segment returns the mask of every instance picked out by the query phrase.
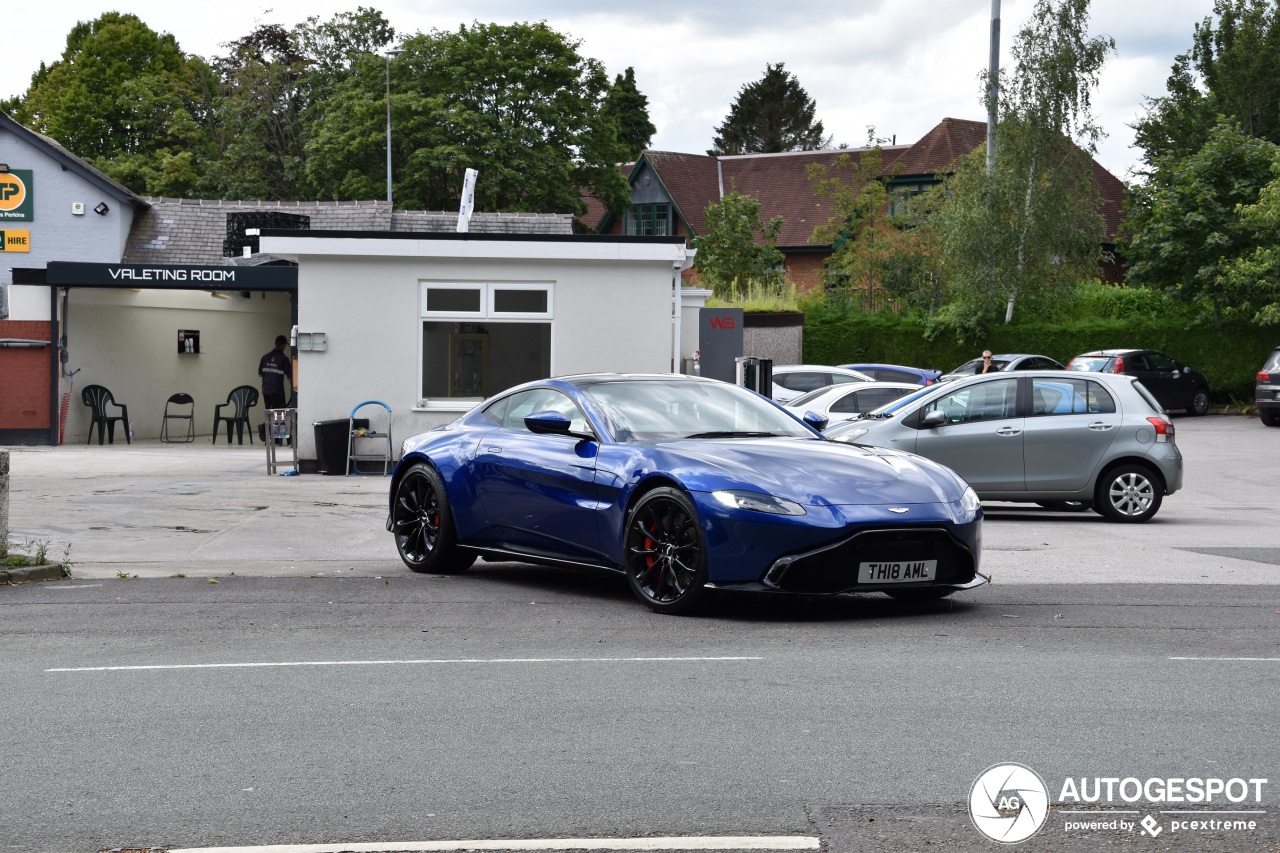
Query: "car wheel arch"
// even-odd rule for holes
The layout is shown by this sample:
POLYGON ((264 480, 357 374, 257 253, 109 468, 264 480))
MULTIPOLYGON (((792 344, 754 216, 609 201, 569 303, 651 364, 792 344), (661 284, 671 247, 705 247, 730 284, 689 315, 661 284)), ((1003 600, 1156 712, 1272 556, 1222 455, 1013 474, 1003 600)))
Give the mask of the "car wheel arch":
POLYGON ((1162 495, 1166 493, 1168 485, 1163 475, 1158 467, 1145 458, 1137 456, 1126 456, 1109 461, 1098 473, 1094 481, 1094 492, 1098 485, 1111 476, 1114 471, 1122 467, 1130 465, 1136 465, 1145 469, 1150 479, 1158 485, 1162 495))

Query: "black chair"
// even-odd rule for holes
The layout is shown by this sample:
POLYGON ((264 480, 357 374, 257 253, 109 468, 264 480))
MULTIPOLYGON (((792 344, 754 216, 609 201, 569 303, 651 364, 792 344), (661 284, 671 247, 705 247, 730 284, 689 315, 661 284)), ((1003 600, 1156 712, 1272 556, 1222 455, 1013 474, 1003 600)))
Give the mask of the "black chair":
POLYGON ((168 424, 170 420, 187 421, 186 437, 177 441, 187 443, 194 441, 194 400, 190 395, 183 393, 176 393, 169 397, 165 405, 160 433, 160 441, 164 443, 176 443, 169 436, 168 424), (191 407, 183 413, 182 408, 186 406, 191 407))
POLYGON ((251 445, 253 443, 252 430, 249 418, 249 410, 258 404, 259 391, 251 386, 244 385, 234 388, 229 394, 226 403, 215 405, 215 418, 213 428, 213 443, 216 443, 220 422, 227 422, 227 443, 231 443, 233 425, 235 428, 239 444, 243 444, 244 434, 248 432, 251 445), (230 407, 230 414, 226 415, 221 414, 222 409, 230 407))
POLYGON ((114 426, 117 421, 121 422, 124 430, 126 442, 131 444, 130 433, 130 425, 126 406, 115 402, 112 393, 105 387, 98 385, 88 385, 82 389, 82 403, 91 408, 91 421, 87 443, 91 443, 94 424, 97 428, 100 446, 104 443, 104 427, 109 442, 114 444, 114 426), (107 406, 116 406, 120 411, 119 415, 111 415, 107 413, 107 406))

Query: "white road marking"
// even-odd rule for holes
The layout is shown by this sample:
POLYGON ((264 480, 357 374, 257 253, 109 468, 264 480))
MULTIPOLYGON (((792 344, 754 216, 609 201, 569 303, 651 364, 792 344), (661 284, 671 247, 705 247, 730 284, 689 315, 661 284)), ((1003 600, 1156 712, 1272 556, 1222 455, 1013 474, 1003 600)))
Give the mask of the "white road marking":
POLYGON ((506 839, 435 841, 413 843, 399 842, 305 845, 280 845, 175 849, 168 853, 379 853, 384 850, 400 853, 428 853, 432 851, 495 850, 528 851, 587 850, 596 851, 704 851, 727 850, 816 850, 820 848, 820 839, 809 836, 788 836, 694 837, 608 838, 506 839))
POLYGON ((723 656, 719 657, 644 657, 594 658, 511 658, 489 659, 409 659, 330 661, 302 661, 157 665, 135 665, 55 668, 47 669, 45 673, 64 672, 83 672, 247 668, 342 666, 405 665, 430 664, 505 664, 552 663, 659 662, 726 662, 759 661, 762 657, 723 656))
POLYGON ((1280 657, 1170 657, 1169 661, 1263 661, 1273 663, 1280 662, 1280 657))

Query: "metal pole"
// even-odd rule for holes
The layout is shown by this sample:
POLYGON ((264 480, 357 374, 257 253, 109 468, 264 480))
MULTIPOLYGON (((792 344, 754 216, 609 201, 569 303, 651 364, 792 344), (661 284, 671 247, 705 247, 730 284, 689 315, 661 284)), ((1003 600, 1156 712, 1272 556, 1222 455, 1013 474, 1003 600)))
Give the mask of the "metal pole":
POLYGON ((992 0, 991 12, 988 101, 987 140, 986 169, 988 173, 993 172, 996 156, 996 128, 999 92, 999 53, 1000 31, 1000 0, 992 0))
POLYGON ((391 121, 390 87, 389 68, 392 52, 384 54, 386 73, 386 178, 387 201, 390 206, 393 202, 392 183, 391 121))

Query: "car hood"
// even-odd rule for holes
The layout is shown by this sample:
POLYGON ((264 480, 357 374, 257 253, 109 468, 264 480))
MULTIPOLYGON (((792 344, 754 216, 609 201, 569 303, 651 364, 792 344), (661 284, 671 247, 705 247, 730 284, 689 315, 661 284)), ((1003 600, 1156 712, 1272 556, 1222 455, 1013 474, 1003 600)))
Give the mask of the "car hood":
POLYGON ((740 438, 732 439, 685 439, 659 443, 662 453, 682 458, 684 465, 674 458, 667 460, 689 488, 710 491, 723 488, 740 488, 767 493, 806 505, 858 505, 940 503, 958 501, 967 485, 949 469, 920 456, 884 448, 866 447, 808 439, 766 438, 740 438))

